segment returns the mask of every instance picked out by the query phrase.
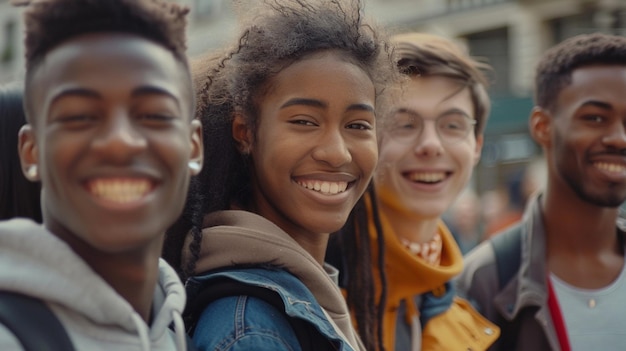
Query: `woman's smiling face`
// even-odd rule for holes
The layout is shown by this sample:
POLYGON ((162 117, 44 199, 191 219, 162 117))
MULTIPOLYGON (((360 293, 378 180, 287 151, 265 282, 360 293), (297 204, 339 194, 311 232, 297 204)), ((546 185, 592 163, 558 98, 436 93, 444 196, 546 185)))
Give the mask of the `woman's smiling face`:
POLYGON ((294 238, 333 232, 341 228, 353 207, 365 190, 374 171, 377 160, 376 120, 374 111, 375 91, 372 81, 364 71, 335 52, 330 51, 312 55, 287 67, 273 78, 266 94, 259 99, 259 115, 255 135, 249 149, 253 169, 254 211, 274 222, 294 238))

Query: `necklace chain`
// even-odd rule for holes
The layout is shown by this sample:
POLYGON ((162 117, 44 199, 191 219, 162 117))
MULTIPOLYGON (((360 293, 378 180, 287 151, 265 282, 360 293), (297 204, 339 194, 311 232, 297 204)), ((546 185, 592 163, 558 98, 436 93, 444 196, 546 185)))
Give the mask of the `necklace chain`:
POLYGON ((423 260, 432 265, 437 266, 439 265, 441 257, 442 245, 442 240, 441 235, 437 232, 434 236, 429 242, 423 243, 412 242, 404 238, 401 238, 401 241, 406 248, 412 253, 423 260))

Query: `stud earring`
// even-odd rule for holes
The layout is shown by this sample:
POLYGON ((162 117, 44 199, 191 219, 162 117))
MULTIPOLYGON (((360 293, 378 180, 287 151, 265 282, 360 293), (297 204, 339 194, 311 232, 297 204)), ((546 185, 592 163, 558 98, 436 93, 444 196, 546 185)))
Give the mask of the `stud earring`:
POLYGON ((249 156, 251 152, 251 147, 248 145, 246 145, 242 147, 241 154, 245 156, 249 156))
POLYGON ((189 161, 188 166, 194 175, 197 175, 201 170, 201 166, 199 162, 195 161, 189 161))
POLYGON ((31 165, 27 168, 26 173, 30 181, 37 180, 38 176, 38 170, 36 165, 31 165))

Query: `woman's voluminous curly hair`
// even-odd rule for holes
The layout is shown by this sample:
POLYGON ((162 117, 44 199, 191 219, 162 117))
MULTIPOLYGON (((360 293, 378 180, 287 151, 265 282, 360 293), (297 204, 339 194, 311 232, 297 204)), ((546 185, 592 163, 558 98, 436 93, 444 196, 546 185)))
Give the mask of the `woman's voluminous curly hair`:
POLYGON ((246 208, 251 199, 251 187, 248 156, 239 152, 232 136, 232 124, 234 112, 243 115, 254 134, 258 123, 259 109, 264 97, 272 87, 273 78, 287 67, 316 53, 324 51, 337 52, 343 58, 361 68, 373 82, 376 93, 376 117, 380 118, 385 115, 384 109, 388 89, 399 76, 394 66, 391 50, 381 30, 364 19, 361 0, 249 0, 235 2, 240 24, 244 25, 234 45, 218 52, 213 52, 192 64, 192 74, 195 80, 198 101, 197 116, 202 121, 204 133, 205 166, 201 174, 192 181, 186 209, 182 218, 167 234, 164 256, 174 267, 180 267, 183 278, 194 273, 195 263, 200 248, 202 221, 205 214, 215 211, 236 208, 246 208), (187 262, 181 263, 181 253, 187 234, 192 236, 189 247, 192 258, 187 262))

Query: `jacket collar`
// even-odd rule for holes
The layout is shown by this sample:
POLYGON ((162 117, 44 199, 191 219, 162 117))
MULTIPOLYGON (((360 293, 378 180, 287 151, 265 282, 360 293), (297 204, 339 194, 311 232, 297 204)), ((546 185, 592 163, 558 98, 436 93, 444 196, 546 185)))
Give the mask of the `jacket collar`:
MULTIPOLYGON (((288 234, 266 218, 247 211, 230 210, 216 212, 209 214, 205 217, 199 258, 196 264, 196 273, 201 274, 213 270, 237 266, 245 267, 254 266, 272 265, 281 267, 298 278, 311 292, 319 304, 348 338, 349 342, 353 345, 357 345, 357 340, 350 319, 350 315, 344 298, 339 288, 321 265, 288 234)), ((183 254, 184 265, 192 257, 189 248, 190 235, 187 240, 183 254)))
MULTIPOLYGON (((547 275, 546 250, 547 235, 545 229, 541 204, 541 193, 530 200, 522 219, 521 234, 521 251, 520 270, 496 296, 494 300, 496 307, 507 320, 513 320, 524 308, 534 306, 540 308, 540 313, 548 313, 546 305, 548 292, 546 279, 547 275)), ((622 243, 626 251, 626 240, 624 240, 624 230, 626 222, 619 218, 616 227, 617 233, 622 236, 622 243)))
POLYGON ((513 320, 523 308, 533 306, 540 307, 546 304, 547 290, 545 277, 547 272, 546 261, 546 234, 541 209, 540 196, 536 196, 529 204, 523 216, 521 230, 521 253, 520 268, 518 272, 496 296, 494 301, 497 309, 508 320, 513 320))
MULTIPOLYGON (((547 283, 546 240, 547 235, 543 218, 541 203, 541 194, 531 199, 523 217, 521 229, 521 253, 520 268, 518 272, 494 298, 495 307, 506 320, 511 321, 517 319, 522 311, 528 308, 536 308, 534 318, 545 328, 550 324, 550 312, 547 304, 548 292, 547 283)), ((558 343, 555 331, 551 329, 546 331, 547 340, 555 350, 558 343)), ((624 227, 619 219, 616 225, 617 233, 622 236, 622 244, 626 246, 626 240, 624 240, 624 227)))

